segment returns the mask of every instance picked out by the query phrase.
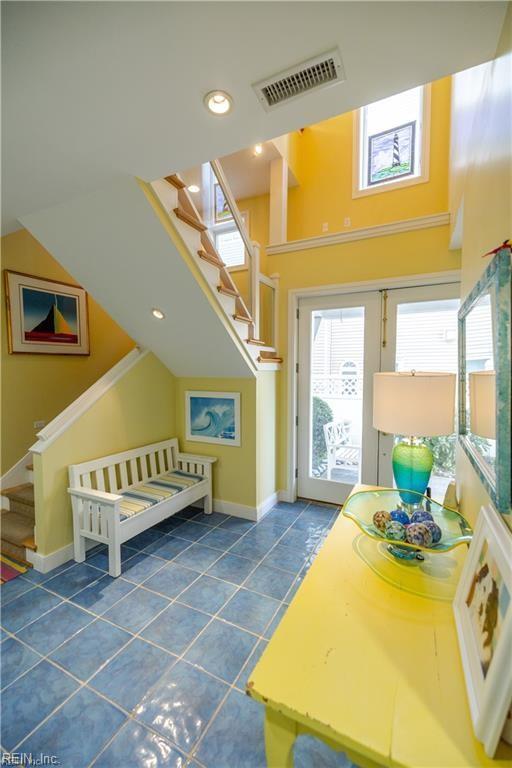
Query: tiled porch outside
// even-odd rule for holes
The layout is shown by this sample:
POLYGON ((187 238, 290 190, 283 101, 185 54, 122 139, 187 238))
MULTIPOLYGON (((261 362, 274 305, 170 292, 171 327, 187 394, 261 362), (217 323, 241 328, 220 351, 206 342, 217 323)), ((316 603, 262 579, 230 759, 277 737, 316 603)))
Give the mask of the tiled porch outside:
MULTIPOLYGON (((191 508, 134 538, 123 547, 123 576, 113 580, 107 573, 108 563, 104 547, 89 551, 86 564, 70 561, 47 575, 31 572, 1 586, 2 751, 55 755, 63 768, 122 768, 203 766, 207 768, 264 768, 263 708, 244 694, 245 683, 313 561, 337 515, 335 508, 299 501, 294 504, 279 503, 259 524, 215 513, 208 517, 191 508)), ((353 764, 341 753, 336 754, 316 739, 299 737, 294 754, 296 768, 348 768, 353 764)))

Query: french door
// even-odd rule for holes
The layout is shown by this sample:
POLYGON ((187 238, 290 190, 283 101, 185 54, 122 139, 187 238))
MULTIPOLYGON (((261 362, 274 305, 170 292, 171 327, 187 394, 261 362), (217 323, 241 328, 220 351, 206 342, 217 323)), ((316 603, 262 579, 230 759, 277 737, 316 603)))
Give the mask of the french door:
MULTIPOLYGON (((373 375, 377 371, 412 370, 456 372, 457 368, 457 320, 459 283, 306 298, 299 301, 299 354, 297 452, 297 488, 299 496, 334 503, 343 503, 356 483, 377 484, 392 487, 391 455, 395 436, 379 432, 372 427, 373 375)), ((454 438, 438 439, 432 482, 434 497, 442 496, 453 468, 454 438)))
MULTIPOLYGON (((381 346, 381 371, 432 371, 457 373, 457 316, 460 303, 460 284, 451 284, 390 290, 383 294, 383 315, 387 318, 385 344, 381 346)), ((455 465, 455 435, 428 439, 434 454, 434 466, 429 484, 434 498, 442 501, 447 486, 453 476, 455 465)), ((393 487, 391 456, 396 437, 379 431, 378 485, 393 487)))
POLYGON ((303 299, 299 303, 299 376, 298 399, 298 496, 340 504, 349 494, 356 482, 375 484, 377 475, 378 433, 372 427, 373 374, 379 370, 380 348, 380 292, 346 294, 341 296, 303 299))

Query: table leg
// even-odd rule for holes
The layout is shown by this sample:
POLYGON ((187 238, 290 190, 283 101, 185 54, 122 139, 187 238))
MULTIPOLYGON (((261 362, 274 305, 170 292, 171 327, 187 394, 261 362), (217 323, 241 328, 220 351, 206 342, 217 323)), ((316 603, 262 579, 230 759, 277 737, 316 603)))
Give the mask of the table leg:
POLYGON ((266 707, 265 714, 265 743, 267 764, 267 768, 293 768, 293 746, 297 733, 297 727, 295 722, 289 718, 273 709, 266 707))

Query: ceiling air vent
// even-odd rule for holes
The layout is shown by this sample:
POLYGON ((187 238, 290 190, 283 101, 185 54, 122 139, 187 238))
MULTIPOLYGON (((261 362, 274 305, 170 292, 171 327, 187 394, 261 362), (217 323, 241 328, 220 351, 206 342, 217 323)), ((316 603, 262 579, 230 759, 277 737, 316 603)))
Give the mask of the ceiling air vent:
POLYGON ((317 89, 343 81, 345 76, 339 50, 335 49, 326 53, 308 60, 278 74, 254 84, 253 87, 265 110, 269 111, 286 102, 299 97, 313 89, 317 89))

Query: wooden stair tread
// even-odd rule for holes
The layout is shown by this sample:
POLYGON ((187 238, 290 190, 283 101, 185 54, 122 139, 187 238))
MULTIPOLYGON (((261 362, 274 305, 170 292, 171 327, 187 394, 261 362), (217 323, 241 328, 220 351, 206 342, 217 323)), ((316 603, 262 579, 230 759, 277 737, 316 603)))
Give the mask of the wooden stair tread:
POLYGON ((25 547, 21 547, 17 545, 13 545, 6 541, 0 539, 0 550, 1 554, 13 561, 14 561, 28 568, 32 568, 33 566, 25 557, 25 547))
POLYGON ((220 269, 224 269, 226 265, 222 261, 212 254, 207 252, 206 250, 201 249, 197 251, 198 256, 205 261, 206 261, 219 268, 220 269))
POLYGON ((283 362, 283 358, 281 357, 263 357, 260 355, 256 360, 260 363, 277 363, 281 364, 283 362))
POLYGON ((33 471, 33 464, 29 464, 25 466, 28 471, 33 471))
POLYGON ((260 346, 268 346, 266 342, 262 340, 253 338, 249 338, 248 340, 247 338, 247 343, 250 344, 260 346))
POLYGON ((32 506, 34 505, 34 484, 29 483, 2 490, 1 495, 15 501, 19 501, 27 505, 32 506))
POLYGON ((179 190, 185 188, 186 186, 185 182, 176 174, 174 174, 164 177, 166 181, 179 190))
POLYGON ((217 288, 218 292, 227 295, 237 298, 239 297, 239 293, 235 290, 223 285, 218 285, 217 288))
POLYGON ((248 324, 250 324, 253 322, 252 318, 237 314, 234 314, 233 317, 234 320, 248 324))
POLYGON ((175 215, 181 220, 196 229, 197 231, 202 232, 207 230, 207 226, 194 216, 188 213, 181 208, 177 206, 174 210, 175 215))
POLYGON ((1 539, 16 546, 35 548, 34 539, 34 525, 29 518, 15 512, 10 512, 3 510, 0 518, 1 530, 1 539))

